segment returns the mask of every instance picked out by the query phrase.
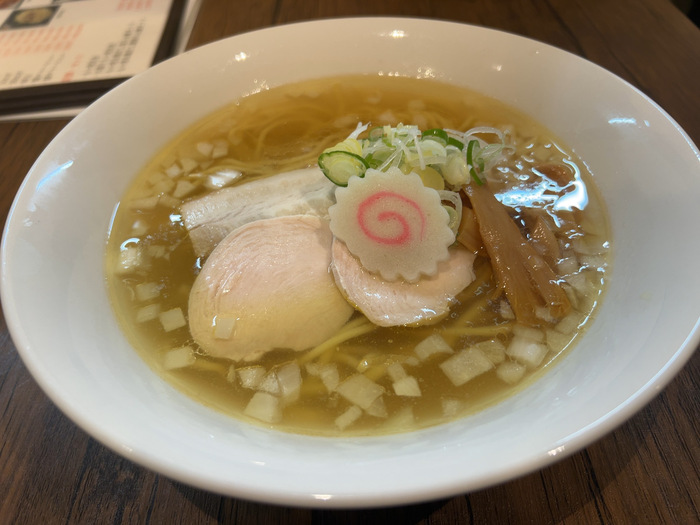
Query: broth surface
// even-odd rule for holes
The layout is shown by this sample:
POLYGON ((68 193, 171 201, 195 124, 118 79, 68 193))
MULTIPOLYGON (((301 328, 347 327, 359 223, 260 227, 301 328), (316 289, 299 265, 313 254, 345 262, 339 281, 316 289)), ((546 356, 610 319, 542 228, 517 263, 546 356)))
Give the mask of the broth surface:
MULTIPOLYGON (((154 157, 136 178, 121 202, 111 227, 106 256, 107 284, 115 312, 127 336, 141 356, 164 379, 198 401, 240 419, 286 431, 322 435, 364 435, 408 431, 442 423, 479 411, 528 385, 570 349, 595 312, 602 295, 609 270, 610 234, 604 207, 583 162, 566 146, 536 121, 495 100, 461 88, 422 79, 352 76, 308 81, 250 95, 218 111, 187 129, 154 157), (506 131, 515 152, 487 174, 488 184, 528 237, 538 216, 552 226, 562 252, 553 269, 561 279, 574 310, 564 319, 547 322, 534 331, 515 324, 502 291, 496 287, 488 257, 478 255, 475 264, 476 281, 462 292, 446 318, 429 327, 371 327, 367 332, 331 347, 299 352, 281 349, 268 353, 255 363, 239 363, 207 357, 192 340, 186 321, 189 291, 206 258, 195 255, 179 210, 181 204, 216 190, 218 184, 243 174, 230 185, 314 165, 320 152, 346 138, 359 122, 381 125, 414 124, 422 129, 445 128, 464 130, 485 124, 506 131), (303 377, 298 399, 284 404, 280 421, 262 421, 246 414, 246 408, 261 386, 247 388, 240 373, 267 373, 294 362, 303 377), (324 373, 335 368, 341 382, 359 373, 381 387, 383 394, 370 406, 360 410, 336 390, 330 391, 324 373), (478 348, 493 364, 492 369, 458 387, 452 384, 440 364, 468 348, 478 348), (510 349, 514 338, 524 338, 543 347, 546 354, 537 366, 525 366, 510 349), (419 343, 436 334, 453 350, 421 359, 414 350, 419 343), (421 395, 396 395, 393 385, 404 376, 414 377, 421 395), (559 172, 551 166, 566 167, 572 180, 556 180, 559 172)), ((367 325, 358 311, 350 320, 351 327, 367 325)))

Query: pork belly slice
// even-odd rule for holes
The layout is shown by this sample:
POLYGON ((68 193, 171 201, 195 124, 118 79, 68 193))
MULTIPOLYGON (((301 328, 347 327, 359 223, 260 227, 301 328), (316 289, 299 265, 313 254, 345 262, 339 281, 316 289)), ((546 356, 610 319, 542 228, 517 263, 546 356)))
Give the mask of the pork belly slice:
POLYGON ((252 221, 280 216, 304 214, 327 218, 328 208, 334 201, 334 193, 336 186, 328 180, 317 167, 292 171, 254 180, 223 189, 184 203, 180 209, 184 223, 189 233, 195 253, 199 256, 207 256, 223 238, 238 227, 252 221))
POLYGON ((327 222, 317 217, 305 215, 293 215, 255 221, 236 229, 223 239, 209 257, 193 285, 189 299, 189 326, 194 340, 207 354, 237 361, 252 361, 276 347, 302 351, 321 343, 342 327, 354 311, 339 291, 330 271, 332 236, 327 222))
POLYGON ((422 278, 415 282, 410 283, 402 280, 390 282, 366 270, 350 252, 344 243, 337 238, 333 240, 332 253, 332 267, 336 282, 349 302, 353 304, 373 323, 380 326, 422 325, 436 322, 447 314, 458 293, 474 280, 473 263, 476 256, 462 246, 451 247, 449 259, 438 264, 438 272, 435 276, 422 278))

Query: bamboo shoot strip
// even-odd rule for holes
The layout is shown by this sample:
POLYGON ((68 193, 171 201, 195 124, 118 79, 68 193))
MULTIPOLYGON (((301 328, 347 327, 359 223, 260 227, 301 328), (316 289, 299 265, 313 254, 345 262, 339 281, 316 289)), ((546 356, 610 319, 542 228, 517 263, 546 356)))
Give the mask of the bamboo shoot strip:
POLYGON ((563 318, 569 311, 571 306, 565 292, 558 283, 559 279, 533 247, 523 236, 503 205, 495 197, 487 186, 468 185, 465 189, 477 217, 482 238, 493 265, 498 285, 503 288, 515 315, 519 322, 530 325, 538 325, 543 322, 536 314, 537 307, 547 307, 554 318, 563 318))

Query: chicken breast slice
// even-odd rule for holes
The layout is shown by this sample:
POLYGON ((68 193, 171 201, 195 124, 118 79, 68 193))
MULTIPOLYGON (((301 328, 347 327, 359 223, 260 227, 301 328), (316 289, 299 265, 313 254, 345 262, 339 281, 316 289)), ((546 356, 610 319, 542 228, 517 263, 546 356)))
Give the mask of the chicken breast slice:
POLYGON ((351 253, 343 242, 336 238, 333 243, 332 252, 332 267, 336 282, 348 300, 353 304, 372 322, 380 326, 422 325, 436 322, 447 313, 457 294, 474 280, 473 264, 475 255, 461 246, 450 247, 450 258, 438 264, 438 272, 435 276, 423 278, 413 283, 399 280, 391 282, 383 280, 380 276, 367 271, 351 253))
POLYGON ((284 348, 301 351, 323 342, 342 327, 354 311, 337 288, 330 270, 332 237, 327 221, 309 215, 295 215, 255 221, 239 227, 222 240, 209 257, 190 291, 188 314, 191 334, 198 345, 209 355, 240 361, 251 361, 276 348, 284 348))

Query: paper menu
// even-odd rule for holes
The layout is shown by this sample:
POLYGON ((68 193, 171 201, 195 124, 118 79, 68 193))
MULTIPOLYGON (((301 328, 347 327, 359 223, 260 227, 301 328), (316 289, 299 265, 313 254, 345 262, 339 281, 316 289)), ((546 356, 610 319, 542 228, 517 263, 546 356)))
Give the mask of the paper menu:
POLYGON ((179 0, 0 0, 0 114, 72 106, 90 102, 125 79, 144 70, 172 53, 184 2, 179 0))

